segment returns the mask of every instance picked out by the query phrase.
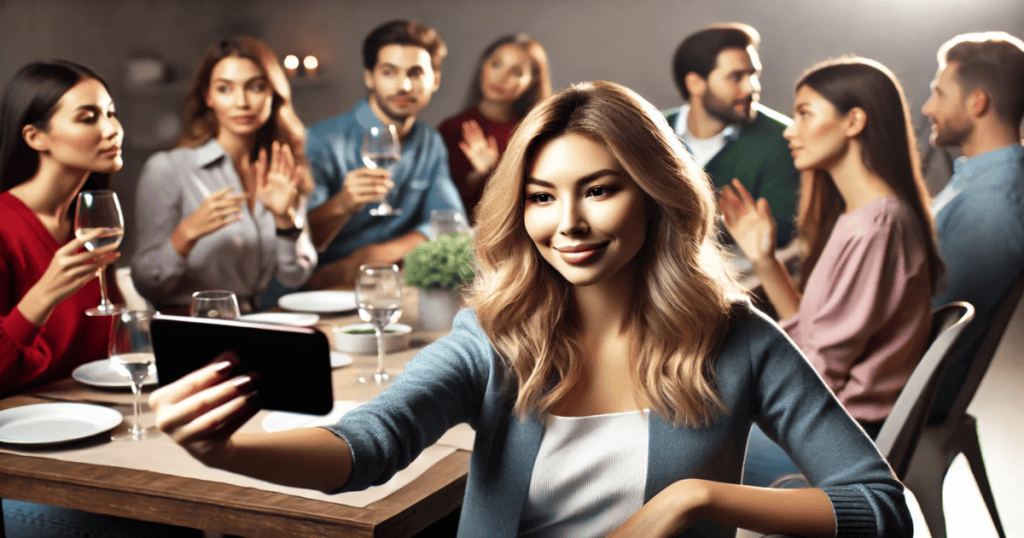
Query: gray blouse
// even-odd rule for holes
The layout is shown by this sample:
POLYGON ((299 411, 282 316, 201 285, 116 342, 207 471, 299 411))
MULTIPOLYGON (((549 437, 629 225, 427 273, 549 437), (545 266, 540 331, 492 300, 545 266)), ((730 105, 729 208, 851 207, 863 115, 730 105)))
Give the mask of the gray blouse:
MULTIPOLYGON (((136 251, 131 264, 132 279, 139 292, 157 306, 189 305, 193 291, 223 289, 233 291, 241 302, 251 302, 275 276, 286 286, 296 288, 305 283, 316 267, 317 255, 306 229, 297 239, 277 236, 274 215, 258 201, 252 211, 243 210, 241 219, 199 239, 186 258, 182 258, 172 246, 170 236, 181 221, 197 209, 209 194, 226 187, 233 187, 234 192, 245 192, 232 161, 214 138, 199 148, 178 148, 153 154, 147 161, 140 176, 136 199, 136 251)), ((305 222, 304 207, 296 222, 305 222)))

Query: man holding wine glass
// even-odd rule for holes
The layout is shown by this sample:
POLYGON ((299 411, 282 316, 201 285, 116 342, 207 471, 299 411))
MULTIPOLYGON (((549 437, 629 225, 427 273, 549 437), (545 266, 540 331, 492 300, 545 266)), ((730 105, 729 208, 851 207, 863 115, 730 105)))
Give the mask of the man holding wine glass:
POLYGON ((447 151, 438 131, 416 119, 440 84, 441 63, 447 51, 436 31, 413 21, 396 20, 384 24, 372 31, 363 43, 364 79, 368 94, 354 109, 309 127, 306 151, 316 184, 309 201, 309 222, 314 243, 321 252, 320 264, 307 285, 314 289, 354 285, 361 264, 390 264, 398 262, 428 236, 431 210, 450 209, 466 214, 448 168, 447 151))

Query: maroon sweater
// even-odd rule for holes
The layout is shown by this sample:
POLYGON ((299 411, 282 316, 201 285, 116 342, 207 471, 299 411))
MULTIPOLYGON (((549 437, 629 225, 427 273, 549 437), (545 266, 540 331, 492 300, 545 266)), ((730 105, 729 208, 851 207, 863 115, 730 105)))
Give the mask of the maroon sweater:
MULTIPOLYGON (((66 242, 58 243, 29 208, 7 191, 0 194, 0 397, 28 387, 69 376, 77 365, 106 357, 112 318, 103 316, 91 317, 85 315, 84 311, 100 303, 99 283, 95 278, 68 298, 58 304, 41 328, 29 322, 15 306, 45 272, 57 250, 66 242)), ((108 290, 114 303, 121 299, 108 272, 108 290)))
POLYGON ((467 121, 474 120, 480 125, 485 137, 493 136, 496 141, 500 155, 504 153, 511 135, 519 120, 508 122, 495 122, 488 119, 475 106, 459 114, 444 121, 439 127, 439 131, 443 138, 447 148, 451 175, 454 182, 457 187, 471 222, 475 222, 475 206, 479 203, 486 181, 482 181, 474 188, 468 184, 467 177, 474 169, 458 145, 463 139, 462 124, 467 121))

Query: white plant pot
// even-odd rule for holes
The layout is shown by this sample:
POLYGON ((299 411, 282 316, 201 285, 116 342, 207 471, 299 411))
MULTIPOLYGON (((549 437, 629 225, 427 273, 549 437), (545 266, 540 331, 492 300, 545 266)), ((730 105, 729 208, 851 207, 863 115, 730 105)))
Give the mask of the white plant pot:
POLYGON ((451 328, 455 316, 461 305, 461 295, 457 290, 435 289, 430 290, 418 289, 418 303, 419 325, 421 330, 430 331, 446 330, 451 328))

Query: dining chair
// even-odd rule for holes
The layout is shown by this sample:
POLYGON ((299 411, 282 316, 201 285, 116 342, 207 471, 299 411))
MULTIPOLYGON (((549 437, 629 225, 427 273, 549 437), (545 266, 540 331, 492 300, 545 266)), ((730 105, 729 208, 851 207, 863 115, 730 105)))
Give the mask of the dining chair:
POLYGON ((975 395, 1014 314, 1019 308, 1024 290, 1024 273, 1015 285, 1004 298, 978 349, 949 409, 941 423, 926 426, 916 449, 912 455, 904 481, 917 497, 933 538, 946 538, 945 518, 942 496, 943 482, 954 458, 959 454, 964 454, 987 508, 998 536, 1002 538, 1006 536, 998 514, 982 456, 977 429, 977 419, 966 411, 975 395))
MULTIPOLYGON (((951 351, 974 316, 974 307, 967 302, 954 302, 933 309, 929 346, 905 385, 877 436, 876 443, 882 456, 889 462, 898 478, 904 480, 911 456, 914 452, 925 426, 945 369, 954 357, 951 351)), ((769 487, 782 488, 810 487, 803 474, 785 475, 776 479, 769 487)), ((918 496, 918 490, 912 487, 911 491, 918 496)))

